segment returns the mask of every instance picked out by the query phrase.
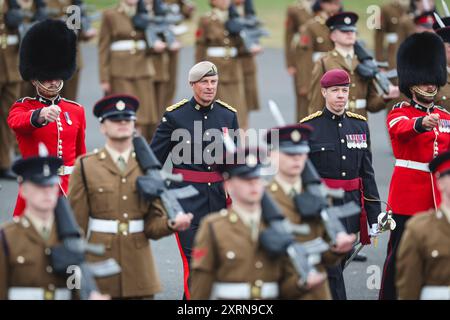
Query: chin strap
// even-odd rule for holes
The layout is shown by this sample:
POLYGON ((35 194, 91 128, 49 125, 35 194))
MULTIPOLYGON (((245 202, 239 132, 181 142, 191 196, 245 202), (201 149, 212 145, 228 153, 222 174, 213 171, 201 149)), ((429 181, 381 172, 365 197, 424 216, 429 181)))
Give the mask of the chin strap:
POLYGON ((36 90, 39 95, 44 96, 44 97, 49 96, 53 97, 58 95, 61 91, 64 85, 64 81, 61 81, 61 82, 58 88, 54 89, 49 89, 42 84, 39 80, 35 80, 34 83, 36 90))
POLYGON ((437 88, 431 93, 421 90, 418 86, 414 86, 410 89, 415 92, 415 93, 427 98, 434 98, 437 94, 438 92, 438 88, 437 88))

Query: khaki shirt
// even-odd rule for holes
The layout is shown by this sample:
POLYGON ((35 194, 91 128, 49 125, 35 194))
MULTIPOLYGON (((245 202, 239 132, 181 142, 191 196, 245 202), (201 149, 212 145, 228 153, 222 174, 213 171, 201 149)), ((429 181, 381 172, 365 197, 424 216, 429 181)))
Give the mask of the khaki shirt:
POLYGON ((105 278, 98 279, 98 285, 102 292, 110 294, 114 298, 127 298, 151 296, 160 291, 161 288, 150 245, 148 239, 159 239, 172 233, 168 226, 168 219, 159 200, 149 203, 140 197, 136 188, 136 179, 143 174, 135 158, 134 152, 129 158, 126 170, 122 173, 105 148, 99 151, 82 157, 77 160, 69 185, 69 199, 78 222, 82 229, 87 232, 89 219, 116 220, 125 225, 132 220, 144 219, 144 232, 129 234, 125 231, 121 231, 116 234, 111 234, 91 231, 89 242, 105 244, 106 254, 99 257, 88 254, 87 259, 91 262, 101 261, 110 258, 114 258, 122 268, 121 274, 105 278), (81 160, 83 164, 86 181, 86 187, 83 181, 81 166, 81 160))
POLYGON ((450 286, 450 222, 441 210, 437 211, 431 210, 425 213, 420 213, 413 217, 408 221, 400 243, 397 255, 397 261, 396 284, 399 299, 405 299, 410 300, 419 299, 423 287, 428 286, 442 286, 446 287, 450 286))
MULTIPOLYGON (((213 285, 215 283, 247 283, 251 286, 258 286, 267 282, 278 282, 281 299, 295 299, 304 292, 297 284, 299 279, 290 261, 284 257, 274 258, 269 256, 258 243, 252 240, 250 230, 233 210, 224 210, 219 213, 210 214, 203 219, 195 239, 191 263, 191 281, 190 286, 192 299, 210 299, 213 285)), ((260 230, 264 230, 265 226, 261 223, 260 230)))
POLYGON ((365 116, 367 116, 367 112, 377 112, 385 108, 386 103, 383 98, 379 96, 375 86, 372 80, 365 80, 355 71, 359 63, 358 59, 355 54, 353 58, 352 65, 350 68, 343 56, 336 50, 332 50, 316 62, 313 71, 309 93, 309 113, 312 113, 321 110, 325 107, 325 101, 322 95, 320 81, 323 75, 328 71, 334 69, 343 69, 350 75, 351 83, 349 95, 348 110, 349 111, 365 116))

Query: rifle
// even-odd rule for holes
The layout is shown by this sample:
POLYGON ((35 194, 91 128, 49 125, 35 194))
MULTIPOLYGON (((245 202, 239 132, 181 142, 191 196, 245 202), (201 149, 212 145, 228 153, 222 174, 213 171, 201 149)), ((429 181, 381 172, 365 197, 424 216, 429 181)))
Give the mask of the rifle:
POLYGON ((260 43, 260 38, 269 36, 269 32, 262 28, 262 24, 260 20, 256 17, 256 14, 252 0, 246 0, 244 6, 245 17, 240 16, 235 5, 234 4, 230 5, 229 10, 229 19, 226 23, 226 27, 230 34, 235 35, 239 35, 243 42, 246 51, 251 52, 252 48, 260 43))
POLYGON ((343 198, 344 194, 344 191, 339 189, 337 190, 328 189, 322 182, 312 162, 308 160, 305 165, 302 175, 302 180, 305 187, 305 192, 295 196, 294 200, 298 210, 304 220, 321 218, 323 222, 328 235, 330 238, 332 245, 336 243, 337 234, 341 232, 347 232, 339 219, 345 218, 360 214, 361 208, 353 201, 340 206, 330 206, 327 197, 338 198, 343 198))
POLYGON ((354 46, 355 53, 360 63, 356 70, 360 76, 367 80, 374 80, 374 82, 378 92, 388 94, 390 90, 390 87, 392 84, 388 77, 382 72, 380 71, 379 67, 371 54, 367 50, 360 41, 357 41, 354 46))
POLYGON ((143 198, 148 201, 151 201, 156 198, 160 198, 170 220, 171 219, 175 219, 178 214, 185 214, 185 212, 178 200, 192 197, 200 193, 192 185, 181 188, 173 189, 168 189, 168 186, 171 181, 180 182, 183 180, 180 174, 176 175, 168 173, 162 170, 162 166, 149 146, 143 137, 134 137, 133 143, 137 161, 145 175, 137 178, 136 184, 138 191, 143 198))
POLYGON ((159 40, 165 42, 169 48, 172 47, 176 40, 176 36, 172 28, 183 20, 183 16, 179 13, 175 13, 171 12, 170 7, 166 5, 160 0, 154 0, 153 2, 154 16, 150 16, 145 4, 145 0, 139 0, 136 14, 133 18, 133 24, 136 29, 144 31, 149 48, 153 48, 156 41, 159 40))
POLYGON ((295 235, 303 234, 301 235, 309 234, 310 230, 308 225, 294 225, 287 220, 281 213, 271 196, 266 192, 263 197, 261 202, 262 206, 262 215, 264 220, 270 226, 260 233, 260 241, 261 245, 270 255, 275 257, 283 255, 287 255, 290 259, 300 277, 301 284, 304 284, 311 272, 317 272, 314 266, 321 262, 321 254, 329 249, 328 244, 323 239, 319 238, 303 243, 298 243, 295 239, 295 235))
POLYGON ((104 254, 105 250, 103 245, 99 244, 90 244, 85 241, 81 230, 76 222, 71 208, 68 201, 65 197, 60 196, 55 211, 55 217, 58 233, 58 237, 63 243, 52 248, 51 249, 50 257, 53 269, 59 275, 67 276, 68 267, 78 266, 81 273, 81 277, 80 296, 82 300, 87 300, 92 292, 98 290, 94 277, 106 277, 121 273, 121 268, 114 259, 108 259, 104 261, 90 264, 85 261, 85 254, 89 253, 100 256, 104 254))

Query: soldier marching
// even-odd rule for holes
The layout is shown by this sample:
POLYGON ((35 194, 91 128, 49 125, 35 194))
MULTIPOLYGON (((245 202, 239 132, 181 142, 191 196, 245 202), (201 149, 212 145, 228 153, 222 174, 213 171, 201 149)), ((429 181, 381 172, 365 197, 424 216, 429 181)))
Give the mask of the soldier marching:
MULTIPOLYGON (((184 86, 193 92, 176 103, 181 44, 180 35, 189 31, 185 23, 193 18, 196 6, 188 0, 119 0, 102 12, 99 31, 91 27, 84 1, 46 0, 0 0, 0 179, 18 180, 19 188, 13 220, 0 227, 0 298, 13 300, 130 299, 152 299, 163 290, 165 279, 160 279, 156 267, 157 257, 149 241, 174 236, 183 266, 183 299, 251 300, 256 299, 335 300, 348 299, 342 270, 351 262, 368 260, 359 250, 375 241, 380 233, 390 230, 379 299, 450 299, 448 249, 450 218, 449 171, 450 165, 450 89, 449 70, 450 16, 437 18, 434 0, 392 0, 381 7, 380 28, 374 31, 375 54, 363 56, 357 26, 359 15, 343 9, 341 0, 295 1, 286 11, 284 48, 287 71, 294 80, 297 120, 272 127, 253 147, 242 129, 251 129, 250 112, 266 112, 260 100, 258 56, 264 54, 260 38, 267 34, 256 16, 255 0, 209 0, 210 10, 196 19, 194 54, 184 86), (387 109, 386 124, 395 160, 386 207, 382 207, 373 162, 372 132, 383 127, 369 128, 367 115, 387 109), (101 91, 91 113, 78 102, 82 66, 81 42, 98 37, 98 68, 101 91), (86 149, 86 117, 96 117, 104 145, 90 153, 86 149), (81 269, 81 288, 69 288, 66 270, 73 265, 81 269), (143 165, 135 139, 142 139, 153 165, 143 165), (79 5, 81 24, 73 30, 69 7, 79 5), (155 190, 148 191, 139 183, 146 179, 155 190), (64 226, 72 227, 69 237, 64 226)), ((281 116, 272 110, 278 123, 281 116)))

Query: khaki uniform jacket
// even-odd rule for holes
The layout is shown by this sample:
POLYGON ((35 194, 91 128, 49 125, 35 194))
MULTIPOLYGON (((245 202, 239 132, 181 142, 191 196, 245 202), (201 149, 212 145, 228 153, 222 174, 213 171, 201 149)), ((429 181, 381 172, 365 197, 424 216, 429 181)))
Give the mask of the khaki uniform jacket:
POLYGON ((299 80, 297 84, 301 94, 306 95, 308 91, 314 64, 321 57, 334 48, 334 45, 329 36, 330 32, 326 24, 327 17, 323 15, 318 15, 306 22, 300 29, 300 38, 296 58, 297 67, 299 80))
POLYGON ((424 286, 450 286, 450 224, 447 218, 442 212, 432 210, 426 213, 416 215, 407 222, 405 231, 402 237, 397 255, 397 261, 396 284, 399 299, 419 299, 421 291, 424 286))
POLYGON ((399 38, 399 34, 403 31, 399 30, 403 27, 402 21, 402 17, 406 15, 407 13, 404 7, 397 1, 392 1, 389 3, 384 4, 381 8, 381 24, 380 29, 376 29, 374 34, 375 38, 375 57, 377 61, 389 61, 389 68, 396 68, 396 54, 400 43, 399 38))
POLYGON ((121 274, 105 278, 98 279, 98 285, 102 292, 110 294, 114 298, 137 297, 151 296, 158 292, 161 288, 148 239, 158 239, 173 233, 168 226, 168 220, 159 200, 150 204, 139 197, 135 186, 137 177, 143 175, 134 156, 129 157, 127 169, 122 174, 108 153, 105 149, 98 152, 79 158, 76 163, 76 167, 71 177, 69 187, 69 198, 78 222, 83 230, 87 232, 89 218, 109 220, 117 220, 123 223, 133 220, 144 219, 145 229, 143 233, 128 234, 124 232, 113 234, 94 232, 90 233, 89 242, 105 244, 107 253, 102 257, 88 256, 88 261, 99 261, 109 258, 114 258, 122 268, 121 274), (81 160, 83 164, 87 187, 83 183, 81 167, 81 160))
POLYGON ((99 60, 100 82, 110 82, 111 78, 115 78, 136 79, 148 77, 149 78, 155 75, 154 65, 147 50, 138 50, 134 49, 127 51, 112 51, 111 48, 112 43, 122 40, 131 40, 136 41, 141 40, 145 40, 144 32, 135 30, 131 18, 125 14, 120 7, 106 10, 103 13, 99 37, 99 60))
MULTIPOLYGON (((258 283, 277 282, 279 285, 280 299, 295 299, 304 292, 297 285, 298 277, 289 260, 282 258, 272 258, 260 247, 258 242, 252 241, 250 229, 239 219, 237 214, 231 210, 224 209, 219 213, 209 215, 203 219, 195 239, 191 265, 191 299, 210 299, 214 282, 229 283, 246 283, 256 287, 258 283)), ((261 230, 265 229, 262 224, 261 230)))
POLYGON ((316 63, 313 70, 311 85, 309 95, 310 104, 309 105, 309 114, 323 109, 325 105, 325 101, 321 93, 321 89, 320 80, 324 73, 332 69, 343 69, 349 73, 351 79, 351 83, 348 106, 349 111, 365 116, 367 116, 367 112, 377 112, 385 108, 385 102, 383 98, 379 96, 372 80, 368 81, 362 78, 356 71, 356 69, 359 63, 358 58, 354 55, 351 69, 347 64, 343 56, 335 50, 332 50, 319 60, 316 63))
POLYGON ((54 222, 48 241, 45 241, 27 218, 24 216, 20 218, 15 218, 14 222, 7 223, 1 228, 0 235, 0 300, 8 299, 8 289, 15 287, 24 287, 41 288, 50 292, 45 295, 49 300, 51 296, 46 296, 55 289, 67 289, 66 280, 64 277, 54 274, 50 263, 49 252, 50 248, 60 244, 57 233, 56 225, 54 222))
POLYGON ((313 17, 313 14, 311 9, 306 1, 297 0, 296 3, 289 6, 286 13, 285 32, 284 38, 285 54, 286 67, 296 67, 296 51, 300 36, 300 27, 313 17))
MULTIPOLYGON (((325 239, 325 241, 330 241, 324 226, 321 220, 308 221, 308 222, 303 221, 299 213, 293 200, 288 196, 285 193, 279 184, 274 180, 267 186, 267 190, 280 207, 284 215, 291 223, 298 224, 307 223, 311 229, 311 233, 306 236, 297 236, 297 241, 302 242, 313 240, 319 237, 325 239)), ((323 285, 305 294, 299 298, 305 300, 332 300, 328 282, 327 280, 323 285)), ((344 255, 337 254, 329 250, 322 255, 322 263, 316 267, 319 272, 326 272, 325 266, 332 266, 338 263, 344 256, 344 255)))
POLYGON ((4 1, 0 1, 0 84, 19 82, 22 81, 19 71, 18 67, 19 63, 19 43, 12 45, 7 45, 7 39, 8 35, 13 36, 18 36, 18 30, 11 30, 6 26, 5 21, 5 14, 8 10, 8 1, 4 1))
POLYGON ((208 57, 207 50, 210 47, 223 47, 239 49, 242 44, 242 42, 239 37, 230 36, 228 31, 226 30, 225 25, 214 12, 209 12, 200 18, 196 37, 196 50, 195 54, 197 63, 204 60, 210 61, 217 66, 221 83, 236 82, 242 81, 243 70, 241 64, 237 58, 208 57))

